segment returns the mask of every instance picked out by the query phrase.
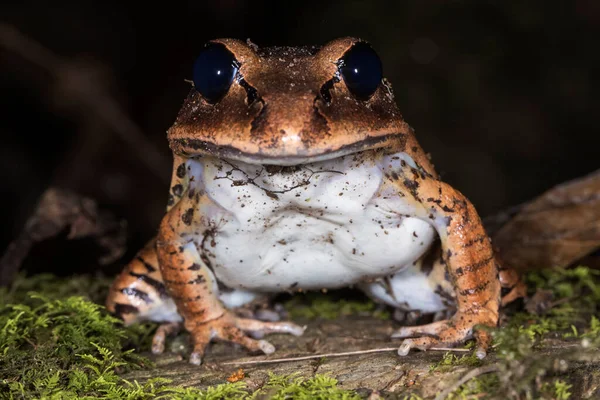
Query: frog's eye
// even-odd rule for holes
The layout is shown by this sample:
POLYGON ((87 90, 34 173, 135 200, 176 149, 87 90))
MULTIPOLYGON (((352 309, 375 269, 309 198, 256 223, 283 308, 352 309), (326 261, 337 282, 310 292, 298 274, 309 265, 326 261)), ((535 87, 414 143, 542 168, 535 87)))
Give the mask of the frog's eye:
POLYGON ((209 43, 200 53, 193 66, 193 80, 195 89, 209 102, 214 104, 222 98, 228 91, 238 71, 238 63, 232 53, 223 45, 219 43, 209 43))
POLYGON ((358 42, 349 49, 338 62, 338 69, 349 91, 357 98, 361 100, 367 100, 372 96, 379 86, 383 78, 382 71, 382 64, 376 52, 372 49, 370 45, 364 42, 358 42))

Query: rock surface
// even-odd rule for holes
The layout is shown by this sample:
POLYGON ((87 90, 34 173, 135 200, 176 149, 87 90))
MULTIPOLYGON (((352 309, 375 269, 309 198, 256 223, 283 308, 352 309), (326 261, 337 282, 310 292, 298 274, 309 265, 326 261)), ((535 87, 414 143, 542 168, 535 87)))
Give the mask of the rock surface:
MULTIPOLYGON (((173 385, 190 386, 201 388, 226 383, 228 378, 242 367, 244 379, 250 389, 258 389, 267 381, 269 372, 277 374, 293 374, 308 379, 317 374, 328 374, 338 380, 340 388, 355 389, 364 396, 404 399, 407 395, 415 393, 425 399, 433 399, 442 391, 454 385, 474 367, 450 366, 431 371, 431 367, 443 358, 445 351, 412 352, 406 357, 397 356, 395 350, 401 342, 388 337, 397 326, 395 322, 366 317, 344 317, 333 321, 321 320, 305 321, 308 327, 303 337, 271 335, 267 338, 277 347, 276 352, 270 356, 251 355, 242 348, 223 343, 216 343, 211 346, 201 367, 187 363, 187 339, 184 335, 171 342, 171 351, 159 356, 150 357, 158 364, 156 369, 129 373, 123 378, 143 381, 150 378, 161 377, 171 379, 173 385), (263 364, 257 363, 266 360, 312 356, 324 354, 387 348, 388 351, 336 357, 328 356, 308 360, 290 361, 263 364), (244 362, 256 362, 251 365, 244 362)), ((600 398, 600 357, 597 352, 590 352, 586 360, 571 362, 560 374, 561 379, 571 384, 571 399, 591 399, 600 398)), ((545 343, 541 352, 551 355, 563 349, 576 346, 573 341, 552 340, 545 343)), ((497 363, 493 351, 482 364, 480 368, 497 363)), ((507 398, 501 393, 487 393, 486 398, 507 398)), ((455 352, 459 356, 469 353, 455 352)))

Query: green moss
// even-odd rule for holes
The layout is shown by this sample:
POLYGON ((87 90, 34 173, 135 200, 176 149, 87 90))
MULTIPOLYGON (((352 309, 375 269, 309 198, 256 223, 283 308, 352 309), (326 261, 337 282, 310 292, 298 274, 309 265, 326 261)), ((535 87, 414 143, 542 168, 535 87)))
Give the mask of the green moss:
POLYGON ((494 395, 497 394, 500 387, 500 382, 498 376, 494 374, 489 375, 484 375, 470 380, 456 390, 447 397, 448 400, 463 400, 482 399, 489 398, 494 395))
POLYGON ((422 397, 417 395, 413 393, 414 394, 407 395, 403 397, 402 396, 402 400, 423 400, 423 398, 422 397))
POLYGON ((570 388, 573 386, 559 379, 557 379, 550 383, 543 383, 541 390, 542 394, 541 398, 545 399, 560 400, 567 400, 571 398, 570 388))
POLYGON ((320 318, 329 320, 333 320, 341 317, 361 315, 370 316, 381 319, 390 319, 390 313, 366 297, 356 300, 349 300, 336 293, 330 293, 326 294, 318 292, 308 292, 308 293, 296 295, 284 303, 284 307, 289 311, 291 319, 313 319, 320 318))
POLYGON ((138 348, 151 337, 154 324, 141 324, 125 329, 120 320, 108 315, 104 308, 90 300, 103 301, 110 281, 94 277, 75 277, 71 279, 59 279, 44 275, 25 279, 21 277, 10 290, 0 289, 0 298, 3 302, 0 308, 0 389, 0 398, 87 399, 97 398, 110 399, 247 399, 263 398, 284 399, 359 399, 354 392, 338 388, 336 379, 322 375, 306 380, 285 376, 271 375, 268 382, 259 391, 252 393, 243 382, 227 383, 203 390, 170 386, 170 380, 159 378, 152 379, 142 384, 136 381, 128 382, 119 375, 132 369, 154 367, 150 361, 134 352, 134 348, 138 348))
MULTIPOLYGON (((493 334, 497 372, 475 378, 463 385, 452 394, 452 399, 481 398, 494 398, 493 393, 507 393, 512 398, 558 399, 562 400, 569 399, 571 385, 557 377, 564 373, 569 362, 586 353, 592 348, 600 349, 600 320, 598 320, 600 299, 600 271, 580 266, 571 270, 557 269, 548 269, 530 273, 526 277, 531 294, 540 289, 551 291, 554 297, 552 307, 542 315, 530 314, 526 312, 511 313, 503 326, 493 329, 486 328, 493 334), (541 352, 549 337, 573 340, 575 345, 551 352, 541 352), (582 340, 587 341, 587 347, 581 347, 582 340)), ((431 372, 456 365, 461 358, 446 354, 441 361, 431 367, 431 372)))
POLYGON ((94 360, 102 360, 102 379, 110 383, 114 380, 110 375, 117 371, 122 372, 151 365, 148 360, 125 349, 127 340, 126 331, 120 328, 120 321, 103 312, 103 307, 77 296, 69 297, 64 300, 53 300, 43 295, 31 293, 25 303, 3 305, 0 309, 0 382, 0 392, 5 389, 18 396, 51 397, 56 393, 66 391, 82 397, 99 393, 95 387, 89 386, 84 390, 73 384, 82 380, 78 378, 89 374, 94 360))
POLYGON ((344 390, 337 387, 337 380, 326 375, 318 374, 313 378, 306 380, 302 378, 296 378, 292 375, 280 376, 269 373, 269 380, 265 386, 259 391, 250 396, 249 399, 263 398, 267 394, 269 399, 276 400, 296 399, 333 400, 357 400, 361 398, 354 391, 344 390))
POLYGON ((429 372, 443 372, 448 371, 458 366, 476 367, 481 365, 482 361, 476 356, 475 352, 471 352, 462 356, 458 356, 451 352, 446 352, 440 361, 430 366, 429 372))
POLYGON ((21 274, 14 282, 10 289, 4 288, 0 288, 0 304, 10 304, 27 303, 30 292, 40 293, 47 298, 52 299, 64 299, 71 296, 79 296, 98 304, 103 304, 106 298, 112 279, 101 275, 77 275, 64 278, 59 278, 51 274, 41 274, 30 277, 21 274))

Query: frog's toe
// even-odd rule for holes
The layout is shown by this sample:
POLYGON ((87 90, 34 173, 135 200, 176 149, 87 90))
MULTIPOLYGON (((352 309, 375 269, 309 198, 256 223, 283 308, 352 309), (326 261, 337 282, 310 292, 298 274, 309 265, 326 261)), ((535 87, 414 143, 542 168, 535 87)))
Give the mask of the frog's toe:
POLYGON ((267 309, 256 310, 255 315, 256 319, 263 321, 273 322, 277 322, 281 320, 280 314, 276 312, 276 311, 268 309, 267 309))
POLYGON ((245 334, 242 329, 231 325, 225 325, 220 327, 216 331, 216 337, 222 340, 239 344, 246 348, 252 352, 261 351, 265 354, 270 354, 274 352, 275 348, 272 344, 265 340, 258 340, 252 339, 245 334))
POLYGON ((475 352, 476 356, 480 359, 484 359, 487 355, 487 351, 490 347, 492 342, 492 336, 489 331, 481 330, 476 330, 474 335, 476 342, 476 347, 475 352))
POLYGON ((408 339, 404 340, 402 344, 399 347, 397 352, 401 356, 407 356, 411 349, 415 348, 424 351, 430 348, 435 346, 439 342, 435 338, 429 337, 420 337, 422 338, 408 339))
POLYGON ((440 346, 449 347, 453 347, 462 343, 468 339, 464 336, 460 336, 452 339, 441 340, 435 337, 429 336, 424 336, 422 337, 405 339, 399 347, 398 349, 398 353, 400 356, 404 356, 408 355, 411 349, 417 349, 423 351, 440 346))
POLYGON ((189 361, 192 364, 196 365, 200 365, 202 362, 206 347, 207 347, 213 335, 212 330, 208 323, 206 323, 201 325, 197 326, 190 330, 191 335, 193 343, 193 351, 190 356, 189 361))
POLYGON ((410 326, 402 327, 396 331, 391 334, 391 338, 406 338, 425 335, 437 335, 438 332, 447 327, 447 320, 443 320, 428 324, 417 326, 410 326))
POLYGON ((181 323, 177 322, 168 322, 160 325, 157 329, 153 337, 152 341, 152 345, 151 349, 153 354, 162 354, 165 348, 165 344, 167 336, 174 335, 178 333, 181 328, 181 323))
POLYGON ((395 338, 408 338, 403 341, 398 350, 400 356, 406 356, 413 348, 424 351, 437 346, 447 346, 451 347, 462 343, 471 337, 469 329, 458 329, 454 327, 450 320, 444 320, 420 326, 403 327, 391 335, 395 338))
POLYGON ((301 336, 304 332, 307 326, 300 326, 291 322, 265 322, 252 319, 238 318, 236 324, 241 330, 255 332, 263 334, 274 333, 287 333, 296 336, 301 336))

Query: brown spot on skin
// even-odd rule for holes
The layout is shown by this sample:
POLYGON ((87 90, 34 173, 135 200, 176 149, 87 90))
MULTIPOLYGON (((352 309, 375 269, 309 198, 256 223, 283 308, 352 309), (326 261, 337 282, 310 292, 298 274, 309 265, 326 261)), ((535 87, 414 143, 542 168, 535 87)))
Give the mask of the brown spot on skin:
POLYGON ((201 269, 203 267, 200 264, 196 263, 192 264, 189 268, 188 266, 188 270, 193 271, 197 271, 201 269))
POLYGON ((395 180, 398 180, 399 178, 398 174, 394 171, 391 173, 391 177, 395 180))
POLYGON ((210 260, 206 254, 202 253, 200 256, 201 259, 208 268, 212 270, 212 264, 210 260))
POLYGON ((278 195, 272 192, 273 191, 265 190, 265 194, 269 197, 275 200, 279 200, 279 199, 278 195))
POLYGON ((403 182, 404 186, 408 189, 410 193, 416 200, 420 202, 420 200, 418 194, 419 183, 417 181, 406 178, 403 182))
POLYGON ((183 192, 183 187, 181 184, 177 184, 173 186, 172 189, 173 194, 178 197, 182 197, 181 196, 183 192))
POLYGON ((176 280, 164 279, 164 282, 169 285, 175 286, 179 286, 186 285, 190 282, 176 280))
POLYGON ((487 281, 473 288, 462 290, 458 293, 462 296, 468 296, 484 291, 490 283, 491 282, 487 281))
POLYGON ((177 177, 181 179, 185 177, 186 173, 186 165, 184 162, 177 167, 176 173, 177 177))
POLYGON ((473 246, 473 245, 482 243, 486 240, 487 236, 483 235, 478 235, 478 236, 466 242, 463 246, 463 248, 467 248, 473 246))
POLYGON ((494 255, 491 255, 491 256, 477 262, 473 264, 461 267, 466 275, 466 273, 472 273, 477 271, 485 266, 489 263, 494 260, 494 255))
POLYGON ((193 302, 198 301, 202 299, 202 296, 199 295, 195 296, 180 296, 176 294, 174 294, 171 296, 174 300, 178 300, 184 302, 193 302))
POLYGON ((193 208, 189 208, 182 216, 181 218, 183 223, 186 225, 190 226, 192 222, 193 218, 194 210, 193 208))
POLYGON ((196 284, 205 283, 206 281, 205 277, 203 275, 199 275, 194 279, 189 281, 188 284, 196 284))

